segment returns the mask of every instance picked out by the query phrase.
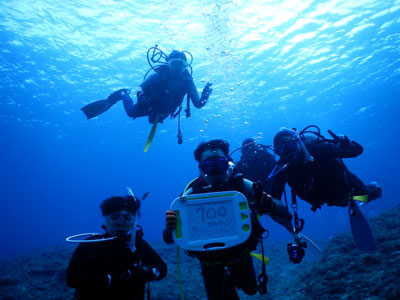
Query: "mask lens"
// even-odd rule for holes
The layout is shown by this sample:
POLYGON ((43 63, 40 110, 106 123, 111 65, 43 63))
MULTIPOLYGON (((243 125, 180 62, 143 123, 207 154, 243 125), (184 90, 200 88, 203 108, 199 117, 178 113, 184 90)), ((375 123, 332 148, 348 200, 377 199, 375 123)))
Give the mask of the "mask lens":
POLYGON ((211 157, 204 161, 199 164, 200 169, 206 174, 208 175, 215 174, 220 174, 226 172, 229 166, 229 163, 227 159, 222 157, 217 157, 213 158, 211 157))
POLYGON ((254 143, 249 145, 248 145, 242 148, 242 154, 247 155, 255 154, 257 152, 257 148, 255 144, 254 143))
POLYGON ((285 143, 285 147, 289 150, 293 151, 294 150, 297 148, 297 141, 292 139, 290 140, 289 140, 285 143))
POLYGON ((133 214, 126 214, 116 213, 112 213, 110 216, 111 220, 114 222, 118 221, 121 217, 122 216, 125 220, 126 221, 131 221, 133 217, 133 214))
POLYGON ((184 65, 186 65, 184 60, 178 59, 170 59, 168 62, 170 66, 175 67, 180 67, 182 68, 186 66, 184 65))
POLYGON ((288 140, 283 143, 276 148, 274 149, 275 153, 279 155, 280 157, 289 155, 290 154, 297 148, 297 140, 293 139, 289 139, 291 140, 288 140))

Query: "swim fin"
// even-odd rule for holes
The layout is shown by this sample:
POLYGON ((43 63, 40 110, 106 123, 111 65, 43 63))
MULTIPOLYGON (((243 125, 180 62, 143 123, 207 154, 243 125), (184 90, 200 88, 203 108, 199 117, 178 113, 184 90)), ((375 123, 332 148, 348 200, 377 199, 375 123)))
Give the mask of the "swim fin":
POLYGON ((145 153, 147 152, 151 144, 154 137, 156 131, 159 118, 158 114, 153 124, 147 140, 145 147, 143 151, 145 153))
POLYGON ((350 200, 349 209, 350 221, 353 237, 355 242, 358 249, 365 251, 372 251, 376 250, 376 246, 374 238, 368 222, 362 213, 358 206, 354 200, 350 200))
POLYGON ((265 256, 263 256, 260 254, 254 252, 250 252, 250 256, 251 256, 257 259, 262 262, 264 258, 264 263, 268 265, 269 263, 269 257, 265 256))
POLYGON ((113 106, 116 102, 110 101, 107 99, 103 100, 99 100, 89 104, 81 108, 81 109, 86 116, 88 120, 97 116, 103 113, 113 106))

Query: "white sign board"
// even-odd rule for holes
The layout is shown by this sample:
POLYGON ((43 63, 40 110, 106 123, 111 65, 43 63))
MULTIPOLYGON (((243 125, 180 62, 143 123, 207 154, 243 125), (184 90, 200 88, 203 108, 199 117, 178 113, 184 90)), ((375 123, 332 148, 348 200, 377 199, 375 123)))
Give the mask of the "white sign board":
POLYGON ((177 227, 173 234, 174 240, 177 245, 185 250, 202 251, 210 251, 227 248, 240 244, 247 240, 251 232, 251 224, 250 211, 246 197, 240 193, 233 190, 228 192, 220 192, 188 195, 176 198, 171 205, 171 210, 176 211, 178 219, 177 227))

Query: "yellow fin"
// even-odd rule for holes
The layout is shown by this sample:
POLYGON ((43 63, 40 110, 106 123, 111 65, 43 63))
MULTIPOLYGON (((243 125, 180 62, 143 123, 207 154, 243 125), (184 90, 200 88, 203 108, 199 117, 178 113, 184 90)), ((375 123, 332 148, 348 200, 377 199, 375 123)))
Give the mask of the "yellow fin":
POLYGON ((151 144, 155 134, 157 128, 158 120, 159 119, 158 115, 157 115, 155 120, 153 124, 147 140, 145 147, 143 152, 147 152, 151 144))
POLYGON ((357 196, 353 196, 353 200, 359 201, 362 202, 368 202, 368 195, 359 195, 357 196))
MULTIPOLYGON (((263 259, 262 255, 254 252, 251 252, 250 255, 259 260, 262 262, 263 261, 262 257, 263 259)), ((268 265, 269 263, 269 258, 266 256, 264 256, 264 263, 268 265)))

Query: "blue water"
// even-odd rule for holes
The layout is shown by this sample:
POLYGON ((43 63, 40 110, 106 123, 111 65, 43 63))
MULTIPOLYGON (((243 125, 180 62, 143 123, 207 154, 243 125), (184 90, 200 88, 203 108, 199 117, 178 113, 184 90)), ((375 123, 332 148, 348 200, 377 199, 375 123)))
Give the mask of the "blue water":
MULTIPOLYGON (((225 138, 234 150, 246 137, 257 137, 261 143, 271 144, 273 136, 281 126, 302 128, 310 124, 319 125, 324 135, 329 128, 337 134, 344 133, 364 146, 364 153, 358 158, 345 160, 350 169, 366 182, 377 180, 384 189, 384 198, 366 206, 362 211, 368 216, 373 216, 398 204, 400 128, 400 1, 353 0, 347 1, 254 1, 230 0, 156 1, 99 1, 20 0, 0 2, 0 222, 1 256, 52 245, 63 245, 65 236, 85 232, 99 232, 102 220, 98 206, 105 197, 124 194, 126 186, 131 186, 139 196, 150 190, 150 196, 143 202, 141 223, 144 227, 146 240, 160 240, 164 221, 164 212, 192 178, 197 176, 197 166, 193 158, 193 151, 200 142, 214 138, 225 138), (199 111, 192 107, 192 118, 181 120, 184 143, 177 145, 177 120, 167 120, 159 126, 149 153, 142 153, 151 126, 145 118, 133 120, 127 117, 120 102, 97 119, 87 121, 79 108, 93 101, 106 98, 115 89, 137 87, 149 67, 146 60, 146 50, 156 44, 166 52, 176 49, 190 51, 193 55, 194 80, 200 92, 207 81, 213 82, 214 91, 207 105, 199 111)), ((311 212, 307 204, 300 202, 300 213, 306 220, 304 233, 313 238, 327 238, 336 233, 349 229, 346 208, 326 208, 316 213, 311 212)), ((271 221, 266 221, 273 239, 289 239, 288 235, 271 221)))

